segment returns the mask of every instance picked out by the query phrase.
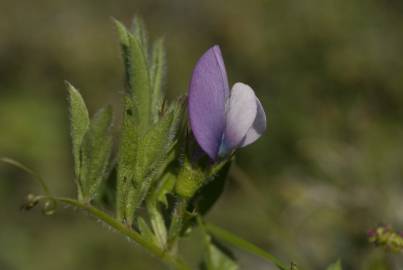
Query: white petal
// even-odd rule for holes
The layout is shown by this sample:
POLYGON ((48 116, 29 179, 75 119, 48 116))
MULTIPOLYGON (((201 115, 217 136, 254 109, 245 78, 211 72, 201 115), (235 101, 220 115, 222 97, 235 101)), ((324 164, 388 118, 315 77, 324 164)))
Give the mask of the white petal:
POLYGON ((266 129, 266 115, 262 105, 260 101, 256 97, 257 111, 256 117, 253 124, 248 131, 241 144, 240 147, 243 147, 252 143, 256 141, 263 133, 266 129))
POLYGON ((241 83, 236 83, 232 88, 230 95, 229 103, 227 108, 226 121, 226 125, 223 139, 223 143, 222 148, 224 152, 229 152, 239 146, 243 141, 248 131, 249 131, 255 120, 257 112, 257 106, 256 97, 251 87, 245 84, 241 83))

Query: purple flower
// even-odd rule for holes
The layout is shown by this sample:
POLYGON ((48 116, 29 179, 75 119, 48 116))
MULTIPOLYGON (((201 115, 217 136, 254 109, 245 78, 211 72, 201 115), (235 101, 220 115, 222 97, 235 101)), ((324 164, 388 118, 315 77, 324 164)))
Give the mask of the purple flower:
POLYGON ((224 157, 236 149, 252 143, 257 140, 266 129, 266 116, 262 106, 251 87, 242 83, 235 83, 230 91, 224 63, 219 46, 216 45, 208 50, 198 61, 194 70, 190 84, 188 104, 190 124, 195 138, 200 146, 208 155, 212 160, 216 160, 220 157, 224 157))

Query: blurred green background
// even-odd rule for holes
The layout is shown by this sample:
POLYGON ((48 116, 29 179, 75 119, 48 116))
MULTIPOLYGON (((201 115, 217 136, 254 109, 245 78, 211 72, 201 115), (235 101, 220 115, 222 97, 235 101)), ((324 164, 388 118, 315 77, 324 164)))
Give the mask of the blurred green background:
MULTIPOLYGON (((119 47, 111 16, 129 24, 132 16, 137 13, 144 17, 152 37, 165 35, 168 54, 168 79, 165 86, 171 97, 186 91, 194 64, 205 50, 216 43, 221 45, 231 83, 241 81, 252 85, 269 115, 269 130, 257 143, 238 152, 237 166, 233 168, 226 192, 208 216, 209 220, 233 231, 286 260, 293 260, 304 269, 323 269, 330 263, 341 257, 345 269, 382 270, 403 268, 402 255, 391 255, 368 245, 365 231, 381 222, 403 229, 403 2, 399 0, 358 0, 210 1, 63 0, 15 1, 0 0, 0 156, 8 156, 24 162, 42 174, 56 194, 74 196, 74 190, 68 124, 67 95, 63 82, 67 79, 80 89, 92 112, 104 103, 112 103, 118 112, 123 89, 123 76, 119 47)), ((51 218, 41 215, 39 209, 23 213, 18 209, 28 192, 39 192, 39 188, 27 175, 7 166, 0 165, 0 270, 143 269, 164 269, 161 264, 119 235, 109 231, 84 215, 62 209, 51 218)), ((243 269, 273 269, 270 265, 250 255, 235 251, 243 269)), ((188 250, 197 249, 190 241, 188 250)))

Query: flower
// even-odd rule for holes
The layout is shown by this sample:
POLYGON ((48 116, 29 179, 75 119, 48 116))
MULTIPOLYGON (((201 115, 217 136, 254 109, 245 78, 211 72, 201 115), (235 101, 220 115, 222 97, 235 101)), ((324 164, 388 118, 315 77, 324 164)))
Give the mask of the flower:
POLYGON ((226 70, 219 46, 215 45, 204 53, 195 66, 190 84, 188 103, 190 125, 194 136, 196 140, 202 149, 211 159, 215 161, 219 158, 225 157, 236 149, 250 144, 257 140, 266 129, 266 116, 263 108, 259 100, 250 86, 239 82, 234 84, 230 92, 226 70))

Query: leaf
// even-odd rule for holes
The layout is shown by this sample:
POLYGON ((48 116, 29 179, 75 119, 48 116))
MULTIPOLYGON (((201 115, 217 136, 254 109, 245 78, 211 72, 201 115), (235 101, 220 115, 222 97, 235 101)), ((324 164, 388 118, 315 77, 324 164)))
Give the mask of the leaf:
MULTIPOLYGON (((80 170, 81 164, 80 151, 83 139, 89 127, 90 123, 88 111, 84 101, 78 90, 73 87, 70 83, 66 82, 66 86, 69 92, 70 113, 70 117, 71 133, 73 153, 75 173, 76 179, 80 179, 80 170)), ((79 184, 78 186, 79 190, 79 194, 81 193, 79 184)))
POLYGON ((129 91, 136 104, 138 109, 139 119, 139 126, 140 132, 145 133, 150 123, 151 113, 151 91, 147 58, 145 54, 139 37, 129 34, 129 67, 130 69, 128 73, 129 75, 129 91))
POLYGON ((117 188, 116 201, 117 205, 116 209, 117 213, 117 218, 122 222, 125 217, 125 209, 129 190, 135 175, 137 157, 138 139, 138 127, 136 121, 137 114, 135 105, 130 98, 126 96, 124 110, 123 122, 121 132, 119 147, 117 174, 117 188))
POLYGON ((147 207, 150 217, 151 224, 154 232, 159 242, 161 247, 163 247, 166 245, 168 236, 164 216, 159 209, 160 203, 167 208, 168 207, 168 203, 166 195, 172 191, 174 187, 176 179, 176 175, 169 170, 168 170, 150 191, 150 195, 147 200, 147 207))
POLYGON ((149 226, 144 220, 142 217, 140 217, 137 219, 138 223, 138 228, 140 232, 140 233, 148 242, 157 243, 155 236, 149 226))
POLYGON ((132 180, 128 194, 128 200, 126 204, 126 213, 127 221, 130 222, 134 214, 135 209, 137 209, 143 201, 147 194, 154 176, 153 172, 160 171, 158 170, 166 157, 170 143, 169 133, 172 121, 172 113, 168 114, 157 123, 143 136, 138 145, 135 176, 132 180))
POLYGON ((216 238, 229 244, 240 249, 265 259, 270 262, 277 266, 278 269, 282 270, 286 270, 288 269, 283 262, 273 255, 266 251, 243 239, 234 234, 219 227, 210 223, 204 224, 204 226, 207 232, 216 238))
POLYGON ((112 137, 110 133, 110 130, 112 122, 112 108, 109 106, 98 111, 92 120, 91 119, 90 127, 83 140, 81 150, 81 154, 82 160, 81 167, 80 182, 83 194, 85 200, 91 200, 96 196, 102 181, 106 176, 107 169, 112 147, 112 137))
POLYGON ((146 132, 150 123, 151 115, 151 90, 149 74, 147 50, 144 45, 139 33, 131 34, 121 22, 115 20, 115 23, 120 41, 125 70, 127 91, 138 108, 138 115, 142 117, 138 118, 139 124, 139 129, 142 133, 146 132))
POLYGON ((156 204, 160 202, 161 203, 166 207, 168 207, 167 194, 171 193, 173 191, 177 177, 172 171, 168 170, 162 178, 158 183, 154 190, 153 190, 149 199, 149 201, 156 205, 156 204))
POLYGON ((129 93, 130 85, 130 72, 131 68, 129 52, 129 34, 125 27, 122 23, 115 19, 114 20, 114 21, 117 31, 121 47, 122 52, 122 56, 124 64, 125 76, 125 82, 127 90, 129 93))
POLYGON ((135 16, 133 19, 132 24, 131 31, 139 40, 144 51, 144 55, 148 58, 148 35, 146 27, 143 19, 139 16, 135 16))
POLYGON ((336 262, 330 265, 325 269, 327 270, 342 270, 342 267, 341 262, 342 261, 338 260, 336 262))
POLYGON ((204 270, 235 270, 239 269, 239 267, 232 257, 228 255, 228 252, 221 247, 213 243, 210 235, 208 235, 203 229, 204 233, 204 243, 206 247, 204 258, 201 268, 204 270))
POLYGON ((156 238, 158 243, 161 248, 166 246, 167 241, 167 230, 165 222, 163 216, 158 210, 156 207, 151 207, 147 209, 149 212, 151 225, 156 238))
POLYGON ((139 147, 139 164, 137 176, 141 178, 148 175, 152 171, 155 169, 155 165, 158 165, 159 161, 163 160, 171 146, 172 138, 174 134, 170 134, 171 132, 171 126, 174 114, 172 112, 168 113, 146 133, 142 140, 141 144, 139 147))
POLYGON ((162 91, 162 84, 164 79, 166 75, 166 62, 165 51, 163 42, 162 38, 155 41, 153 47, 152 51, 152 55, 150 66, 150 77, 152 93, 152 113, 154 122, 158 120, 162 105, 164 97, 162 91))

